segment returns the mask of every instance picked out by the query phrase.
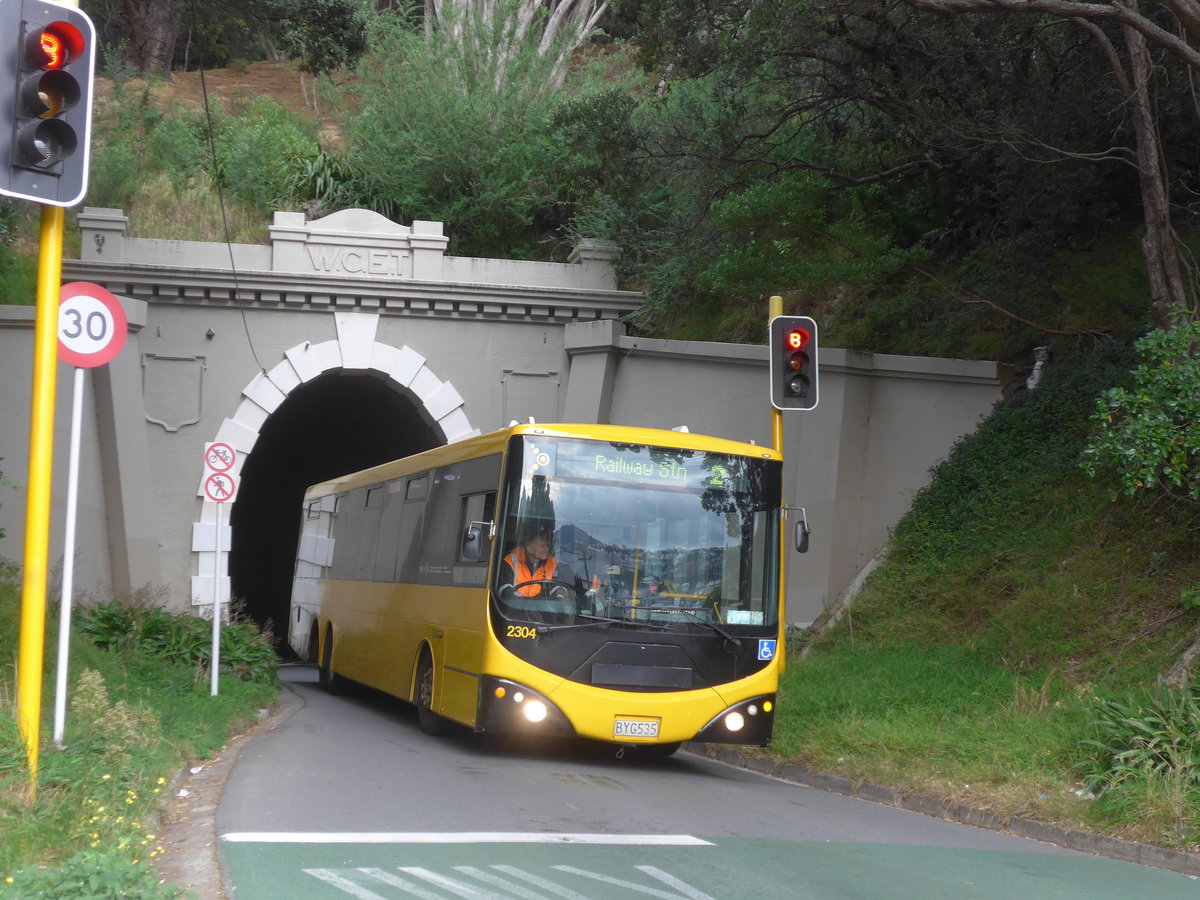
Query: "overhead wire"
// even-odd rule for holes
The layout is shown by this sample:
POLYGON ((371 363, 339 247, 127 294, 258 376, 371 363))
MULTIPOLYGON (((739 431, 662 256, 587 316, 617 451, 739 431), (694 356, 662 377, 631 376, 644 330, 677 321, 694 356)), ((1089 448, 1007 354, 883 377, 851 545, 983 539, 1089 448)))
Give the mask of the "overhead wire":
MULTIPOLYGON (((229 264, 234 286, 234 302, 238 305, 244 330, 249 347, 256 364, 261 372, 267 373, 256 351, 244 308, 240 302, 241 291, 231 237, 223 189, 220 178, 213 123, 206 82, 203 58, 203 45, 198 50, 198 70, 205 115, 206 129, 213 171, 213 179, 218 199, 224 235, 229 257, 229 264)), ((197 11, 197 0, 191 0, 192 26, 195 33, 200 34, 197 11)))

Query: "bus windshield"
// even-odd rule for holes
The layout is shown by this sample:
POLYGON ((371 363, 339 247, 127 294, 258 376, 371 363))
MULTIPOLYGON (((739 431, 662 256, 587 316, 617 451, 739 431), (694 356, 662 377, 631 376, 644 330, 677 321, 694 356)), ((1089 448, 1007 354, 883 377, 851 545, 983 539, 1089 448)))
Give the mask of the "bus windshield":
POLYGON ((502 615, 510 621, 582 625, 611 623, 660 631, 774 632, 778 622, 780 467, 777 462, 738 455, 674 448, 526 435, 513 438, 498 536, 501 552, 493 588, 502 615))

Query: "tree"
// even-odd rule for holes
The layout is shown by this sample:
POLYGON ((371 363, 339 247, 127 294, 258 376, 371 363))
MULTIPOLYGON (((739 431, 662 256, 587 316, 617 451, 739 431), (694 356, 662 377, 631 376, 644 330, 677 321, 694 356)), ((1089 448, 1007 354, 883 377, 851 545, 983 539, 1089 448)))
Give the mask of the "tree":
MULTIPOLYGON (((940 226, 927 220, 943 250, 962 251, 1007 242, 1013 275, 1023 278, 1056 248, 1084 243, 1088 236, 1143 225, 1150 301, 1143 310, 1161 324, 1169 307, 1189 302, 1192 292, 1171 228, 1172 221, 1193 211, 1171 203, 1172 195, 1193 196, 1197 129, 1195 101, 1186 79, 1163 74, 1176 51, 1190 66, 1195 52, 1163 26, 1164 10, 1140 20, 1126 9, 1061 0, 883 0, 827 0, 818 4, 715 0, 634 0, 648 64, 657 67, 667 92, 682 81, 721 76, 757 85, 774 115, 764 108, 755 125, 721 146, 737 154, 723 164, 768 156, 787 134, 821 133, 836 146, 825 158, 799 155, 788 164, 827 172, 832 185, 852 186, 870 178, 919 191, 927 210, 945 218, 940 226), (1087 9, 1122 15, 1132 24, 1124 31, 1116 18, 1076 26, 1054 14, 987 16, 981 11, 1087 9), (1114 79, 1112 63, 1122 39, 1132 47, 1114 79), (1141 215, 1129 222, 1126 211, 1140 203, 1141 215)), ((1009 296, 1025 295, 1022 284, 1012 283, 1009 296)))
POLYGON ((220 65, 231 56, 273 54, 276 40, 293 57, 301 60, 302 71, 318 75, 354 63, 364 50, 364 16, 361 0, 260 0, 251 4, 219 0, 190 0, 186 5, 177 0, 84 0, 82 5, 96 23, 102 43, 121 54, 123 64, 140 73, 166 75, 175 67, 186 67, 198 61, 205 66, 220 65))
POLYGON ((127 54, 140 71, 150 74, 164 74, 170 71, 182 18, 181 6, 174 0, 123 0, 125 19, 129 27, 127 54))
POLYGON ((1156 13, 1144 15, 1137 0, 1111 0, 1107 2, 1083 2, 1079 0, 905 0, 915 8, 946 15, 1005 12, 1058 17, 1077 21, 1091 32, 1101 46, 1128 103, 1136 141, 1136 155, 1145 224, 1143 247, 1152 298, 1152 315, 1159 328, 1169 327, 1173 309, 1194 309, 1196 298, 1194 272, 1185 278, 1185 266, 1171 220, 1170 190, 1162 164, 1163 150, 1153 106, 1154 65, 1149 50, 1150 44, 1176 58, 1194 74, 1200 73, 1200 53, 1188 43, 1188 38, 1200 39, 1200 3, 1195 0, 1165 0, 1151 5, 1156 13), (1123 60, 1107 33, 1096 24, 1101 22, 1119 25, 1127 57, 1123 60), (1168 29, 1158 23, 1163 18, 1174 27, 1168 29))

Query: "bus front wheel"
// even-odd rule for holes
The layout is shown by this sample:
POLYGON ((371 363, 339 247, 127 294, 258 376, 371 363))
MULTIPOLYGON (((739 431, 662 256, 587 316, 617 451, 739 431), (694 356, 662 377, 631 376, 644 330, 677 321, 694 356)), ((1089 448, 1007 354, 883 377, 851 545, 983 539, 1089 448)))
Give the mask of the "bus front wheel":
POLYGON ((416 702, 418 725, 426 734, 435 736, 445 733, 446 721, 433 710, 434 684, 434 671, 431 657, 427 651, 422 656, 418 667, 416 681, 416 702))

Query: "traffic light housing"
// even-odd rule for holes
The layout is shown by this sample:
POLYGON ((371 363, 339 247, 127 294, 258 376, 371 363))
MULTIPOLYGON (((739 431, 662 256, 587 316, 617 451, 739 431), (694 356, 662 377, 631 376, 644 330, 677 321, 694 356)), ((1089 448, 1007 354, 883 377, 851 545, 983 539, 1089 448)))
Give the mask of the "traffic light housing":
POLYGON ((0 194, 55 206, 72 207, 82 200, 87 188, 96 29, 83 11, 46 0, 0 0, 0 123, 8 124, 8 134, 0 133, 0 194))
POLYGON ((812 318, 805 316, 776 316, 769 321, 769 349, 771 392, 771 404, 779 410, 812 410, 818 403, 817 324, 812 318))

